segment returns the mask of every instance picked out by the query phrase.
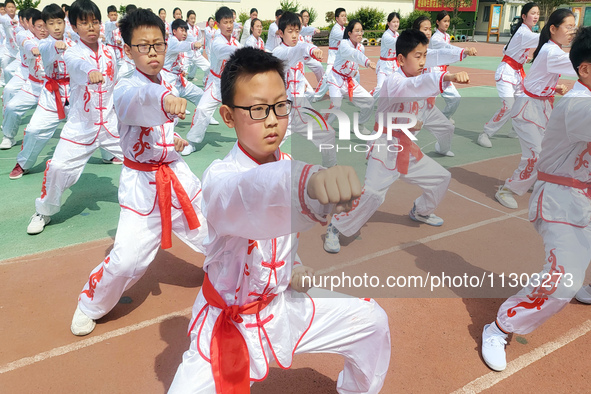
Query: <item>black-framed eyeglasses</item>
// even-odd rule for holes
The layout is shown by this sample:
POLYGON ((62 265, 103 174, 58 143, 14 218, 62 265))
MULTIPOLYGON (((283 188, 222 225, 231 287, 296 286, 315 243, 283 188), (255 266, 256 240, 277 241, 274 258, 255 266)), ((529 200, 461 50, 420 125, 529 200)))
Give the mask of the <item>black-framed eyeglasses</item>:
POLYGON ((152 44, 147 44, 129 45, 132 47, 137 47, 138 52, 141 53, 148 53, 150 52, 152 48, 158 53, 163 53, 165 52, 167 47, 167 43, 165 42, 158 42, 160 43, 152 44))
POLYGON ((292 105, 291 100, 284 100, 271 105, 265 104, 258 104, 246 107, 240 106, 230 106, 233 108, 239 108, 244 110, 248 110, 250 115, 251 119, 256 120, 262 120, 267 118, 270 113, 271 107, 277 117, 284 117, 289 115, 291 111, 292 105))

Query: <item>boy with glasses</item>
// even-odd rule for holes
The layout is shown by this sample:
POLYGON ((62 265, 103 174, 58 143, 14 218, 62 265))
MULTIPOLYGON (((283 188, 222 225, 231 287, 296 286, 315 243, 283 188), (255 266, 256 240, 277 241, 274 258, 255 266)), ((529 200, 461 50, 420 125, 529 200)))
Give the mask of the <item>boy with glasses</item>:
POLYGON ((205 220, 201 214, 201 183, 178 153, 188 144, 174 132, 175 118, 185 119, 186 100, 178 97, 175 89, 164 80, 162 71, 166 48, 164 22, 149 10, 139 9, 127 15, 119 22, 126 55, 133 59, 137 69, 132 76, 118 82, 114 95, 115 110, 120 122, 121 144, 125 157, 120 181, 119 196, 121 211, 114 247, 108 256, 92 272, 79 297, 79 302, 72 321, 71 330, 74 335, 86 335, 95 328, 95 320, 105 315, 115 306, 124 292, 141 278, 154 258, 161 245, 162 249, 171 248, 171 232, 175 233, 180 239, 196 251, 204 253, 203 241, 207 233, 205 220))
POLYGON ((248 393, 251 382, 265 380, 269 370, 269 361, 274 360, 284 370, 292 364, 294 354, 324 352, 344 355, 344 368, 337 380, 337 391, 341 393, 378 393, 383 385, 389 364, 391 347, 387 314, 373 299, 344 298, 329 291, 310 290, 303 278, 312 276, 312 269, 297 262, 298 232, 309 229, 318 223, 325 223, 327 214, 333 209, 350 210, 351 199, 361 195, 361 185, 352 167, 337 166, 327 169, 293 160, 278 149, 287 129, 290 107, 285 88, 283 62, 266 52, 249 47, 235 52, 227 63, 221 79, 222 104, 220 114, 227 127, 235 128, 238 141, 225 159, 214 161, 204 173, 203 192, 203 210, 209 229, 204 283, 194 305, 190 328, 191 342, 168 393, 248 393))
POLYGON ((117 80, 116 58, 112 49, 102 43, 99 39, 101 12, 92 0, 77 0, 72 5, 69 12, 69 18, 73 29, 80 37, 80 42, 64 53, 64 60, 70 75, 70 110, 52 159, 47 162, 40 198, 35 199, 36 212, 32 217, 27 228, 27 234, 37 234, 43 231, 45 226, 50 222, 50 217, 60 211, 62 193, 77 182, 86 164, 96 149, 102 148, 121 160, 123 157, 119 142, 117 118, 113 108, 113 90, 117 80))

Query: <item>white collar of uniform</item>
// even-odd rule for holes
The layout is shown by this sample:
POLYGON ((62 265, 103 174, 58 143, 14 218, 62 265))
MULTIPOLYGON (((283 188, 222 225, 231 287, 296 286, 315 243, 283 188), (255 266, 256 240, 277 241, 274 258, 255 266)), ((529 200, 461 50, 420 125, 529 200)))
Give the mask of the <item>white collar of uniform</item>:
MULTIPOLYGON (((239 164, 243 167, 250 169, 255 168, 261 164, 249 154, 245 151, 243 147, 237 141, 232 150, 232 155, 239 164)), ((274 154, 277 160, 277 161, 281 160, 282 155, 279 147, 274 154)))
POLYGON ((591 97, 591 87, 585 85, 579 80, 577 80, 574 85, 571 91, 576 92, 581 92, 583 95, 591 97))

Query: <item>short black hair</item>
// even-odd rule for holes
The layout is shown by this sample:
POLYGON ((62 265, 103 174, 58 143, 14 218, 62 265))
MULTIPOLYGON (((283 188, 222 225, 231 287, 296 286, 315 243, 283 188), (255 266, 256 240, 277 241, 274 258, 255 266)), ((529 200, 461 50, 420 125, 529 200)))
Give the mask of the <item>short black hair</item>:
POLYGON ((591 62, 591 27, 582 27, 579 31, 576 36, 572 42, 569 57, 572 64, 578 75, 578 69, 582 62, 591 62))
POLYGON ((253 13, 253 12, 257 12, 258 15, 258 11, 257 8, 251 8, 249 15, 253 13))
POLYGON ((275 16, 276 18, 283 15, 284 11, 282 9, 278 9, 277 11, 276 9, 275 16))
POLYGON ((115 5, 111 5, 107 7, 107 12, 108 14, 112 12, 118 12, 118 10, 116 6, 115 5))
POLYGON ((33 25, 39 20, 43 20, 42 16, 42 12, 36 9, 30 9, 28 13, 29 19, 31 20, 31 24, 33 24, 33 25))
POLYGON ((44 7, 42 13, 42 19, 46 22, 51 19, 65 19, 65 13, 62 8, 58 5, 54 3, 44 7))
POLYGON ((24 18, 28 20, 29 18, 24 16, 28 14, 28 12, 29 8, 25 8, 27 9, 22 9, 18 11, 17 15, 19 19, 20 19, 24 18))
POLYGON ((283 13, 281 17, 278 22, 278 29, 284 32, 287 27, 291 26, 299 28, 301 28, 301 23, 298 14, 296 14, 292 12, 286 11, 288 12, 283 13))
POLYGON ((5 3, 0 3, 0 7, 5 7, 5 3))
POLYGON ((158 10, 158 14, 160 14, 161 11, 165 11, 165 12, 167 11, 163 8, 161 8, 158 10))
POLYGON ((250 76, 271 71, 276 71, 279 75, 285 84, 284 65, 281 60, 269 53, 256 48, 248 47, 244 47, 235 51, 231 56, 225 66, 221 76, 221 88, 222 104, 230 106, 234 105, 234 97, 236 84, 238 79, 245 76, 250 76))
POLYGON ((15 0, 5 0, 5 3, 4 3, 6 7, 6 4, 13 3, 11 4, 16 5, 14 1, 15 0))
POLYGON ((342 12, 346 12, 347 11, 343 8, 340 7, 336 9, 334 15, 335 19, 340 16, 340 15, 342 12))
POLYGON ((363 30, 363 26, 360 20, 358 19, 353 19, 350 21, 349 22, 344 31, 343 38, 344 40, 349 39, 349 33, 351 33, 355 27, 356 24, 361 24, 363 30))
POLYGON ((196 14, 194 10, 189 10, 187 13, 186 19, 188 20, 191 15, 195 15, 196 17, 196 14))
POLYGON ((252 19, 250 28, 250 32, 252 35, 254 27, 254 26, 257 21, 260 22, 261 22, 261 26, 262 25, 262 21, 260 19, 256 18, 255 18, 253 19, 252 19))
POLYGON ((404 56, 405 57, 419 45, 421 44, 428 45, 429 41, 425 34, 419 30, 415 29, 406 29, 401 33, 396 42, 396 53, 404 56))
POLYGON ((69 10, 68 18, 72 26, 76 26, 77 20, 86 21, 87 19, 92 17, 100 22, 101 20, 101 13, 99 8, 93 1, 89 0, 76 0, 71 6, 69 10))
POLYGON ((175 7, 173 10, 173 17, 174 15, 177 10, 181 12, 181 16, 182 15, 182 11, 179 7, 175 7))
POLYGON ((186 21, 182 19, 176 19, 172 22, 171 27, 171 28, 173 31, 179 29, 179 28, 183 29, 188 30, 188 25, 186 21))
POLYGON ((126 14, 128 14, 132 12, 137 10, 138 9, 136 5, 132 4, 128 4, 126 7, 126 14))
POLYGON ((133 31, 141 27, 157 27, 161 32, 164 40, 166 34, 164 22, 155 14, 151 11, 140 8, 130 14, 126 14, 119 22, 119 27, 123 41, 128 45, 131 45, 133 31))
POLYGON ((231 10, 227 7, 226 6, 222 6, 216 11, 215 16, 215 20, 219 23, 221 23, 221 20, 227 18, 233 19, 233 15, 231 10))
POLYGON ((420 26, 424 21, 428 21, 431 22, 429 17, 425 16, 426 15, 421 15, 413 22, 412 29, 419 30, 420 30, 420 26))

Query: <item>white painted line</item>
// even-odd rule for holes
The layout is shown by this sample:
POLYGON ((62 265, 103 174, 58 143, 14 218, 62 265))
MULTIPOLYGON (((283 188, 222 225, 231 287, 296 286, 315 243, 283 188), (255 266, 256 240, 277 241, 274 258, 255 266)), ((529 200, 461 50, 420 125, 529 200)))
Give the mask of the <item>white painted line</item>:
POLYGON ((80 251, 89 251, 95 249, 102 248, 106 249, 110 248, 113 244, 114 240, 112 237, 104 237, 106 238, 101 238, 90 241, 76 243, 58 248, 23 256, 19 256, 10 258, 5 260, 0 260, 0 266, 11 265, 17 263, 22 263, 33 262, 41 260, 47 260, 47 253, 53 251, 63 248, 73 247, 77 246, 79 247, 75 250, 80 251), (86 246, 82 249, 78 246, 88 244, 90 242, 101 242, 97 245, 91 246, 86 246), (104 245, 102 242, 110 241, 104 245))
POLYGON ((565 346, 571 342, 591 331, 591 320, 588 320, 579 326, 572 329, 556 340, 545 344, 527 353, 508 363, 506 369, 501 372, 491 372, 469 383, 463 387, 453 392, 452 394, 469 393, 479 393, 497 384, 542 358, 555 351, 565 346))
POLYGON ((467 197, 450 189, 448 189, 448 193, 449 192, 476 204, 487 208, 494 211, 512 216, 516 218, 517 219, 523 220, 527 222, 530 222, 528 218, 520 217, 522 216, 517 216, 516 214, 508 213, 499 209, 494 208, 490 206, 467 197))
POLYGON ((528 209, 523 209, 512 214, 502 213, 505 215, 485 220, 455 229, 450 230, 396 246, 378 251, 325 269, 316 271, 316 273, 320 275, 328 273, 348 267, 354 266, 370 260, 384 256, 416 245, 423 244, 450 236, 469 231, 494 223, 514 218, 518 215, 521 215, 528 212, 528 209))
POLYGON ((7 364, 0 367, 0 374, 8 372, 37 363, 58 356, 66 354, 91 346, 109 339, 115 338, 150 326, 175 317, 185 316, 191 314, 192 307, 164 315, 148 320, 99 335, 87 338, 71 344, 55 348, 51 350, 37 354, 37 355, 23 358, 7 364))

